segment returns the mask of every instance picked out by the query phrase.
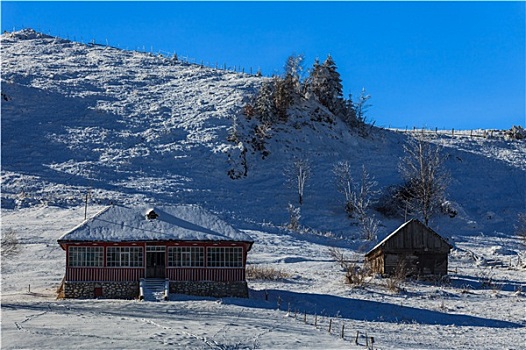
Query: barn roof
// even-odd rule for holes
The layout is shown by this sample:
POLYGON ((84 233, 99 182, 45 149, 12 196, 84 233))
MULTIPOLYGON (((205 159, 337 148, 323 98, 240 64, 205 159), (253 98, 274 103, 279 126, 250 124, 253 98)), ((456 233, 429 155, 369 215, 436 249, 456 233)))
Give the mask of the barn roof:
POLYGON ((252 237, 238 231, 217 217, 198 206, 188 205, 158 207, 146 206, 130 208, 123 206, 113 205, 104 209, 91 218, 85 221, 59 238, 58 243, 71 242, 89 242, 93 241, 102 242, 156 241, 239 241, 253 243, 252 237))
POLYGON ((416 223, 424 227, 431 233, 437 236, 451 248, 453 248, 454 247, 441 236, 433 230, 418 220, 416 219, 412 219, 400 225, 397 229, 387 236, 375 246, 368 252, 364 256, 369 256, 370 255, 377 250, 383 247, 386 243, 388 241, 393 237, 399 233, 401 231, 407 226, 411 224, 416 223))

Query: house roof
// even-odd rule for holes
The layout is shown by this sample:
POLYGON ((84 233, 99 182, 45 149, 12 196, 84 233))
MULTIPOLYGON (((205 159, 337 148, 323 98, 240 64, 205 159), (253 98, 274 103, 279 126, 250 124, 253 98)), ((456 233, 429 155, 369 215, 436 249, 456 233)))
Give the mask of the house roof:
POLYGON ((59 243, 72 242, 118 242, 141 241, 239 241, 253 243, 252 238, 246 234, 236 230, 221 219, 198 206, 188 205, 158 207, 146 206, 129 208, 124 206, 113 205, 104 209, 91 218, 86 220, 75 228, 61 236, 58 240, 59 243), (157 216, 151 215, 152 209, 157 216))
POLYGON ((365 254, 365 256, 368 256, 380 248, 384 246, 386 242, 390 240, 392 237, 396 235, 401 231, 407 226, 415 222, 424 227, 430 232, 438 237, 443 241, 451 248, 453 248, 454 247, 441 236, 433 230, 418 220, 416 219, 412 219, 408 221, 399 226, 397 229, 387 236, 370 250, 370 251, 365 254))

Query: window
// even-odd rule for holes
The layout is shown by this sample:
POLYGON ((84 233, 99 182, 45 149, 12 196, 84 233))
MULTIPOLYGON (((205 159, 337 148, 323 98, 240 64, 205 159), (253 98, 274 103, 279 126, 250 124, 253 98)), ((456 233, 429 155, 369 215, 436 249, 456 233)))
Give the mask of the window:
POLYGON ((243 267, 243 252, 242 247, 212 247, 208 249, 207 263, 209 267, 243 267))
POLYGON ((70 267, 88 267, 92 266, 94 267, 103 266, 103 247, 91 247, 73 246, 69 246, 68 249, 68 263, 70 267))
POLYGON ((204 267, 204 247, 168 247, 168 266, 173 267, 204 267))
POLYGON ((143 267, 143 251, 142 247, 107 247, 107 267, 143 267))

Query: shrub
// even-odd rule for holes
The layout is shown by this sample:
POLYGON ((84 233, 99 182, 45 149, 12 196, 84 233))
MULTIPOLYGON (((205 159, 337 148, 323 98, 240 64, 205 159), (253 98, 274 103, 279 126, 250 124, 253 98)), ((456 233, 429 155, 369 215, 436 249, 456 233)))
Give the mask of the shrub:
POLYGON ((346 258, 343 252, 339 249, 332 247, 328 250, 330 256, 336 261, 345 272, 345 283, 349 284, 353 286, 364 286, 366 278, 371 275, 370 270, 367 266, 360 267, 356 262, 351 261, 346 258))
POLYGON ((246 275, 247 279, 252 280, 268 280, 273 281, 287 279, 290 275, 282 270, 279 270, 273 267, 267 266, 253 265, 249 265, 246 269, 246 275))
POLYGON ((402 260, 397 266, 397 267, 394 273, 389 276, 386 280, 386 285, 388 289, 389 290, 395 293, 399 293, 402 289, 401 287, 402 283, 406 280, 406 274, 407 270, 406 266, 405 261, 402 260))
POLYGON ((1 254, 2 258, 6 258, 15 255, 19 250, 19 243, 18 238, 16 234, 12 229, 9 229, 4 232, 2 232, 1 243, 1 254))

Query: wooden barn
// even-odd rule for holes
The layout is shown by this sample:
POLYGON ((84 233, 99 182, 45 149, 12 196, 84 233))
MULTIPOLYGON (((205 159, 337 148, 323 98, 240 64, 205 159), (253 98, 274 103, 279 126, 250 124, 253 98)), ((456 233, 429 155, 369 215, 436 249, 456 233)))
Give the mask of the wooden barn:
POLYGON ((402 268, 404 269, 406 276, 420 277, 433 276, 442 276, 447 274, 448 268, 448 255, 452 246, 437 233, 416 219, 413 219, 403 224, 379 243, 365 255, 366 260, 370 265, 373 272, 388 276, 397 273, 402 268))
POLYGON ((144 289, 151 288, 156 285, 165 290, 165 298, 171 293, 221 297, 225 296, 248 297, 248 290, 245 275, 247 255, 254 241, 247 235, 236 230, 217 217, 197 206, 149 207, 130 208, 122 206, 112 205, 98 213, 58 239, 58 243, 66 252, 66 265, 65 274, 61 288, 63 296, 67 298, 134 298, 143 297, 144 289))

